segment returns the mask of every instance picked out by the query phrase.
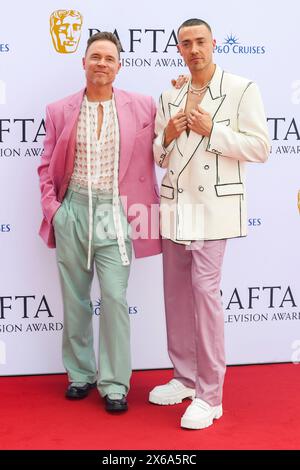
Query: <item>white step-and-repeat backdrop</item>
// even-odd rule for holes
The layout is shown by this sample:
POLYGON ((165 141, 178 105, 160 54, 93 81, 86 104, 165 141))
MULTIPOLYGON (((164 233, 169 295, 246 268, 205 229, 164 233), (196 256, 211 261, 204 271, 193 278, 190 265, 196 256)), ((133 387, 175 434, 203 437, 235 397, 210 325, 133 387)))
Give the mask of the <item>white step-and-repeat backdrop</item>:
MULTIPOLYGON (((171 79, 187 71, 176 49, 176 33, 178 25, 190 17, 201 17, 211 24, 217 43, 214 60, 226 70, 251 78, 259 84, 265 104, 273 150, 265 165, 248 164, 249 236, 229 241, 224 265, 222 287, 225 316, 227 364, 298 361, 300 357, 300 222, 297 207, 297 193, 300 186, 300 89, 299 28, 300 6, 292 0, 286 0, 279 8, 260 0, 233 0, 208 2, 171 0, 144 2, 136 0, 105 2, 101 0, 64 0, 1 1, 0 24, 0 254, 1 270, 0 299, 0 374, 7 375, 63 372, 61 359, 62 307, 54 250, 48 250, 38 236, 41 213, 37 171, 43 145, 45 105, 82 88, 85 82, 81 62, 88 37, 99 30, 116 31, 123 45, 122 68, 115 83, 118 87, 151 95, 157 100, 162 90, 169 87, 171 79), (58 10, 66 10, 65 28, 51 30, 53 13, 58 10), (74 9, 78 14, 69 14, 74 9)), ((167 353, 163 301, 161 256, 133 262, 128 297, 132 331, 133 368, 159 368, 171 366, 167 353)), ((92 285, 96 333, 100 311, 99 289, 96 282, 92 285)))

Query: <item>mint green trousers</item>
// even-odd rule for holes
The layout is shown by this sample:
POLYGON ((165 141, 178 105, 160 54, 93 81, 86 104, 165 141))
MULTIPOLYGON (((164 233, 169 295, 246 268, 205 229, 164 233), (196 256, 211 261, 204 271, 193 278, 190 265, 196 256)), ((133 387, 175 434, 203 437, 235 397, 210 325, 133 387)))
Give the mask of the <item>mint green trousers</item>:
MULTIPOLYGON (((130 347, 130 324, 126 294, 130 267, 122 265, 113 222, 111 195, 93 194, 93 226, 91 260, 91 268, 87 270, 88 248, 88 197, 85 190, 68 190, 61 206, 54 216, 54 224, 57 260, 63 299, 64 317, 63 344, 63 361, 70 382, 81 382, 92 383, 96 381, 101 397, 111 393, 128 394, 131 372, 130 347), (93 307, 90 296, 91 286, 94 274, 95 265, 101 292, 101 303, 99 329, 98 369, 93 344, 93 307)), ((130 236, 128 235, 129 227, 125 216, 122 211, 122 223, 127 253, 130 260, 132 251, 130 236)))

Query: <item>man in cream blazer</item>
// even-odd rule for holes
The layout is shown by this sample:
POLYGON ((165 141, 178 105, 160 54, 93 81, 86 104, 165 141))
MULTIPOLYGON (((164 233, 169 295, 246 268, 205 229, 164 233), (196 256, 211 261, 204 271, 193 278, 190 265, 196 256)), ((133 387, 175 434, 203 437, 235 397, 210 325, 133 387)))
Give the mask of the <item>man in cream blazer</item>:
POLYGON ((155 160, 166 172, 161 185, 161 232, 163 239, 164 286, 169 356, 174 366, 174 378, 167 384, 155 387, 150 393, 149 401, 162 405, 178 403, 185 398, 195 398, 181 419, 181 427, 200 429, 211 425, 214 419, 222 417, 222 393, 225 370, 224 337, 224 319, 220 296, 220 284, 222 264, 227 238, 246 236, 247 230, 245 179, 245 162, 265 162, 269 152, 269 140, 264 110, 257 85, 249 80, 223 71, 213 63, 213 52, 215 45, 210 26, 202 20, 192 19, 183 23, 178 30, 179 50, 191 72, 191 79, 179 90, 174 88, 162 94, 156 119, 156 137, 154 145, 155 160))

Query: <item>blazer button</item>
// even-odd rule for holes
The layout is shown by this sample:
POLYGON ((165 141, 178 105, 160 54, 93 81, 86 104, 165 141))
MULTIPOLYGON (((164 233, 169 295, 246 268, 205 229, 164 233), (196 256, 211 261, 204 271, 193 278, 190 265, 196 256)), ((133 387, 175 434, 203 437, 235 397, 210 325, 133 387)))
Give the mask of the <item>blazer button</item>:
POLYGON ((145 177, 144 176, 140 176, 139 179, 140 182, 144 182, 145 181, 145 177))
POLYGON ((203 186, 199 186, 198 189, 198 190, 202 192, 203 190, 204 192, 204 187, 203 186))
POLYGON ((182 193, 183 191, 182 187, 181 189, 180 187, 178 190, 179 193, 182 193))
POLYGON ((205 165, 204 168, 206 170, 210 169, 209 168, 209 165, 205 165))

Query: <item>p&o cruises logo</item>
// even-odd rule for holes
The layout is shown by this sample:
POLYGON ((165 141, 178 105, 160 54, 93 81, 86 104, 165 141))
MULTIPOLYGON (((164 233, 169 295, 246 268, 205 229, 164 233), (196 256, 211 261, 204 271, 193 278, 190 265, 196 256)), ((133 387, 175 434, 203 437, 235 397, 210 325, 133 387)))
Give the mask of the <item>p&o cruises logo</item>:
POLYGON ((1 43, 0 41, 0 53, 5 53, 10 51, 10 49, 9 44, 5 43, 1 43))
POLYGON ((215 52, 222 54, 227 54, 231 53, 236 54, 265 54, 266 50, 265 51, 265 46, 259 45, 247 45, 240 42, 238 38, 231 33, 231 34, 226 37, 224 41, 221 45, 216 45, 215 52))
POLYGON ((76 52, 80 40, 83 21, 83 16, 79 11, 73 10, 56 10, 51 14, 50 19, 50 31, 52 39, 53 44, 55 49, 58 53, 67 54, 76 52))
POLYGON ((0 234, 3 233, 7 233, 11 231, 11 224, 2 223, 0 220, 0 234))
MULTIPOLYGON (((93 307, 94 314, 97 316, 101 315, 102 312, 101 307, 101 297, 94 302, 93 307)), ((138 314, 138 307, 136 306, 129 306, 128 309, 128 313, 132 315, 133 314, 138 314)))

